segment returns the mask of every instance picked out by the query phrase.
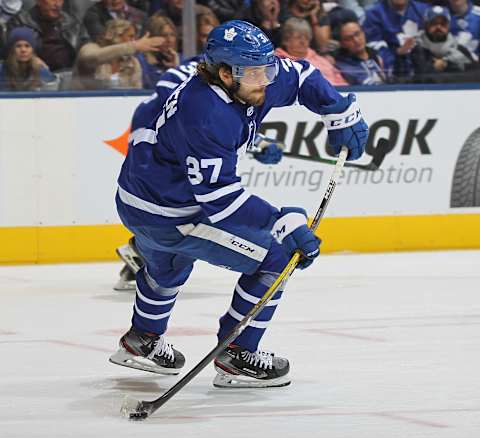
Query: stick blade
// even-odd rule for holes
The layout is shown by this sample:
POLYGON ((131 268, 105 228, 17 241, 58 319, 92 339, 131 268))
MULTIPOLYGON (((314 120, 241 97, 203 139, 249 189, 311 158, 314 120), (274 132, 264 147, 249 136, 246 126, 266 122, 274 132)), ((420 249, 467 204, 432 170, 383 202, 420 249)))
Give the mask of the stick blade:
POLYGON ((120 412, 123 417, 132 421, 141 421, 146 419, 149 415, 149 410, 144 406, 143 402, 140 401, 128 396, 125 396, 124 400, 120 409, 120 412))

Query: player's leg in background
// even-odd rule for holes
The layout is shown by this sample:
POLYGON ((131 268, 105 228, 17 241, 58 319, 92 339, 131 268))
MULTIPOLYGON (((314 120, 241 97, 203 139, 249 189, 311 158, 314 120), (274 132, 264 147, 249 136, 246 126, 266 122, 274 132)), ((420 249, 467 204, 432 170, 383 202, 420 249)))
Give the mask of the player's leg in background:
POLYGON ((113 289, 117 291, 135 291, 136 289, 135 275, 144 264, 144 260, 137 247, 135 241, 135 236, 129 239, 128 243, 117 248, 116 251, 118 255, 124 263, 122 269, 120 270, 119 277, 113 289))
POLYGON ((180 255, 152 249, 147 239, 137 236, 136 241, 139 253, 144 257, 145 265, 136 273, 136 294, 134 304, 131 329, 121 338, 119 350, 110 358, 111 362, 121 365, 162 374, 178 374, 179 370, 185 364, 185 358, 166 341, 164 334, 180 288, 187 280, 193 268, 194 259, 180 255))

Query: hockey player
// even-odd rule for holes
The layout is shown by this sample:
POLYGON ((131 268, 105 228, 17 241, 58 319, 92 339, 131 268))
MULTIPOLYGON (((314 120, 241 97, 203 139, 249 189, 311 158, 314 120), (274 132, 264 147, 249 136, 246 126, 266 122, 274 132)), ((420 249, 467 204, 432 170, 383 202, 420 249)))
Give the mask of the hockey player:
MULTIPOLYGON (((321 115, 328 130, 329 143, 338 154, 343 144, 349 149, 348 159, 353 160, 362 156, 369 131, 353 94, 343 97, 306 61, 277 60, 272 44, 261 30, 246 22, 234 20, 214 28, 208 38, 204 61, 197 66, 198 73, 175 89, 153 119, 147 119, 132 140, 118 180, 117 209, 122 221, 134 234, 137 247, 146 262, 136 275, 137 287, 131 329, 121 338, 119 350, 110 358, 112 363, 162 374, 177 374, 186 362, 184 356, 167 342, 164 334, 180 288, 187 280, 197 259, 241 273, 229 309, 220 319, 218 339, 223 339, 263 295, 297 250, 303 255, 298 268, 307 268, 319 254, 319 241, 306 225, 306 211, 300 208, 284 207, 279 210, 243 188, 236 173, 237 159, 254 140, 257 127, 272 107, 288 106, 298 103, 321 115)), ((281 289, 269 304, 215 360, 216 375, 213 385, 223 387, 239 386, 258 387, 282 386, 290 383, 288 360, 258 349, 258 345, 282 296, 281 289)))
MULTIPOLYGON (((144 121, 154 117, 157 113, 173 90, 195 73, 198 63, 203 60, 203 55, 199 55, 188 59, 178 66, 167 70, 160 78, 155 87, 155 93, 139 105, 134 114, 132 121, 132 132, 130 139, 134 138, 137 132, 141 132, 144 121)), ((125 264, 120 271, 120 277, 114 287, 114 290, 121 291, 132 291, 136 289, 135 276, 138 271, 143 265, 143 260, 136 247, 134 237, 132 237, 127 244, 117 248, 116 251, 125 264)), ((253 157, 261 163, 270 165, 278 163, 282 159, 284 144, 276 140, 257 133, 251 149, 247 152, 251 152, 253 157)))

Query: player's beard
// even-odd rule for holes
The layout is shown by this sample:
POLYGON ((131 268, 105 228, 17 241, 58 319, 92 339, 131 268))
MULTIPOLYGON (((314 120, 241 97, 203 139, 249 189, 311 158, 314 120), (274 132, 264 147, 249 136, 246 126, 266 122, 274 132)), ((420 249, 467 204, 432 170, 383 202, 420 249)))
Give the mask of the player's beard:
POLYGON ((264 103, 265 99, 265 87, 261 86, 253 88, 248 88, 242 85, 241 85, 234 93, 237 98, 238 99, 246 104, 254 106, 260 106, 264 103))

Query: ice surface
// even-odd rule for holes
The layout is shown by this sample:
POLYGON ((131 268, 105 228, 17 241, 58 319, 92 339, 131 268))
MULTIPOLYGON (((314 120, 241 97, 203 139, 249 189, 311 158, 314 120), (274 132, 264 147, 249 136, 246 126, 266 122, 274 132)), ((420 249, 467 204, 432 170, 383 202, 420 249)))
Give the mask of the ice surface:
MULTIPOLYGON (((209 367, 144 423, 131 423, 121 417, 119 411, 125 395, 144 400, 156 398, 179 378, 174 376, 159 376, 112 365, 106 360, 115 349, 118 338, 129 326, 133 294, 112 291, 120 263, 98 264, 0 267, 0 437, 157 438, 213 437, 232 438, 242 437, 409 438, 479 438, 480 430, 480 251, 324 256, 308 270, 294 274, 262 347, 290 358, 293 382, 288 388, 225 390, 212 388, 213 367, 209 367)), ((188 370, 214 346, 218 318, 228 306, 237 274, 199 263, 178 301, 170 323, 169 338, 187 357, 188 370)))

